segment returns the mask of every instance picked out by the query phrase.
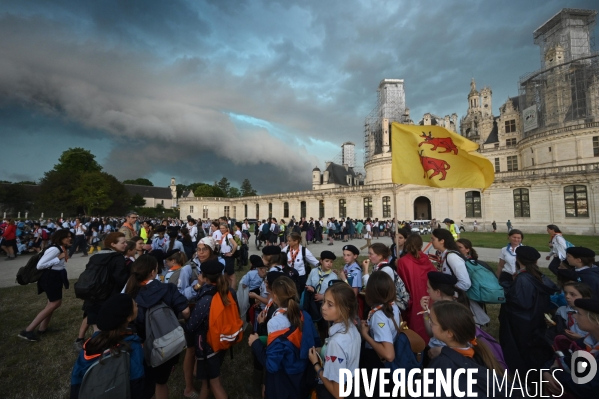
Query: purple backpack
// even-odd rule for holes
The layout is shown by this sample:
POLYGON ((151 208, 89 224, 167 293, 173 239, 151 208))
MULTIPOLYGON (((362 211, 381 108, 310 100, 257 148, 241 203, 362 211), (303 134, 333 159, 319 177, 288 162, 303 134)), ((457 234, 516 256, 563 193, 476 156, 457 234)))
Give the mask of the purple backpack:
POLYGON ((485 343, 492 352, 495 358, 498 362, 504 369, 507 373, 509 371, 503 355, 502 349, 499 343, 489 334, 483 330, 476 326, 476 338, 484 341, 485 343))

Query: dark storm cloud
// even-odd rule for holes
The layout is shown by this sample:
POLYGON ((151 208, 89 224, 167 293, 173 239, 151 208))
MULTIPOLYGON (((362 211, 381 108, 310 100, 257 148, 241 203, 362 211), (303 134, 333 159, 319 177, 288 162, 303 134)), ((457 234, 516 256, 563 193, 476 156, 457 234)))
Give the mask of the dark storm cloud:
MULTIPOLYGON (((425 112, 464 115, 471 77, 476 78, 478 87, 492 86, 494 113, 508 96, 517 95, 517 77, 540 67, 538 47, 533 44, 532 31, 565 6, 554 1, 504 2, 455 1, 451 2, 276 1, 102 1, 74 1, 5 1, 0 8, 0 108, 23 107, 55 119, 55 134, 66 126, 77 126, 81 135, 90 130, 113 144, 103 155, 105 168, 120 178, 133 178, 154 173, 170 174, 182 181, 212 181, 224 176, 237 183, 247 176, 262 193, 309 188, 311 167, 337 155, 316 143, 332 143, 337 146, 348 139, 362 146, 363 120, 376 104, 376 87, 383 78, 405 78, 407 105, 412 109, 412 119, 418 121, 425 112)), ((569 2, 567 7, 588 8, 597 7, 590 1, 569 2)), ((31 168, 17 173, 38 176, 52 164, 40 170, 31 168)), ((4 167, 0 179, 5 179, 12 173, 4 167)), ((55 153, 69 147, 57 143, 55 153)), ((0 137, 9 131, 0 128, 0 137)))

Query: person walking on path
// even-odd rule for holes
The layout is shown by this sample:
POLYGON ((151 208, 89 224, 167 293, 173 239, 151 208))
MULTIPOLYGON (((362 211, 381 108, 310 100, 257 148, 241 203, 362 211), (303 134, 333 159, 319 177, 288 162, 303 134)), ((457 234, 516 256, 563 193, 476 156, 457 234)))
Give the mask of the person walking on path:
POLYGON ((5 227, 4 231, 2 235, 1 246, 3 250, 8 254, 6 260, 14 260, 16 256, 15 255, 14 249, 16 242, 16 231, 17 229, 15 223, 12 219, 7 219, 7 223, 5 227))
POLYGON ((508 220, 506 224, 507 226, 508 234, 512 229, 512 224, 510 220, 508 220))
POLYGON ((548 268, 557 276, 557 271, 561 263, 566 261, 567 254, 566 253, 567 247, 567 243, 565 239, 562 235, 561 231, 557 225, 552 224, 547 226, 547 232, 550 236, 550 243, 549 245, 551 249, 550 254, 546 258, 546 260, 550 260, 553 256, 548 268))
POLYGON ((371 219, 369 218, 368 217, 364 226, 365 230, 364 239, 366 239, 366 244, 359 249, 362 250, 371 246, 372 234, 372 226, 371 219))
POLYGON ((125 234, 125 239, 128 241, 137 235, 136 223, 138 219, 138 214, 135 212, 129 212, 126 216, 126 220, 124 224, 120 228, 118 231, 125 234))
POLYGON ((493 233, 495 233, 497 229, 497 225, 495 219, 492 223, 493 233))
POLYGON ((72 257, 77 250, 81 250, 83 254, 83 258, 88 256, 87 244, 85 236, 85 233, 87 229, 85 225, 81 223, 81 218, 76 218, 75 224, 73 228, 75 236, 74 242, 69 251, 68 257, 72 257))

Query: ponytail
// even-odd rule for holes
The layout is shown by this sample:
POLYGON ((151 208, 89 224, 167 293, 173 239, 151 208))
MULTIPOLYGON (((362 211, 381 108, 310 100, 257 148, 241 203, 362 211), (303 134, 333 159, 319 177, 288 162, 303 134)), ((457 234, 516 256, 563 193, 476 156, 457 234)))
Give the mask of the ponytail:
POLYGON ((125 293, 129 294, 133 298, 135 298, 141 288, 141 283, 149 277, 153 271, 157 271, 158 265, 157 259, 150 255, 142 255, 133 263, 132 268, 131 275, 128 280, 125 287, 125 293))
POLYGON ((303 327, 301 310, 299 306, 299 300, 295 283, 288 276, 281 276, 274 281, 271 288, 273 296, 276 296, 278 303, 281 308, 287 308, 287 317, 291 325, 296 327, 301 331, 303 327))
POLYGON ((228 296, 229 290, 229 284, 228 279, 222 273, 218 274, 206 274, 202 273, 202 276, 208 280, 211 283, 216 285, 217 293, 219 293, 224 306, 228 306, 230 303, 228 296))

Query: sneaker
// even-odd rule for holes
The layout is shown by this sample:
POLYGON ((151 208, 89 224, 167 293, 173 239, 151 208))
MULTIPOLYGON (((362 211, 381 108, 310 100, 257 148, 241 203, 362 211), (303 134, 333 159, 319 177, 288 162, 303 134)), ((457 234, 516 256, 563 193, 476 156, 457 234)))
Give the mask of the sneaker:
POLYGON ((10 257, 10 256, 5 259, 9 261, 11 260, 15 260, 17 258, 13 256, 14 257, 10 257))
POLYGON ((29 332, 25 330, 22 330, 17 336, 26 340, 34 342, 39 340, 38 336, 33 331, 29 332))

